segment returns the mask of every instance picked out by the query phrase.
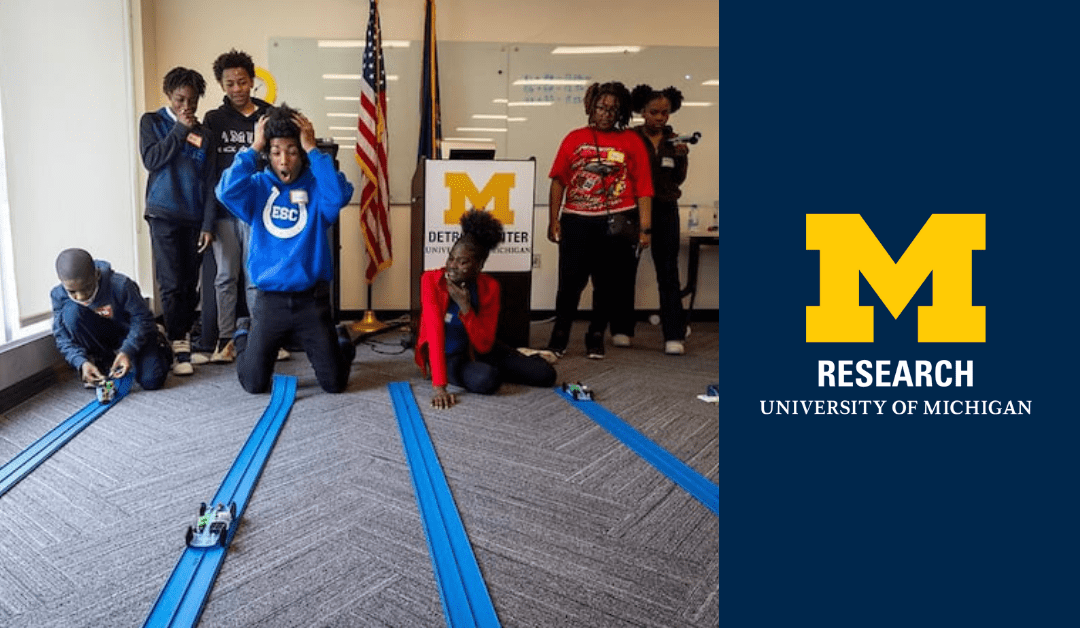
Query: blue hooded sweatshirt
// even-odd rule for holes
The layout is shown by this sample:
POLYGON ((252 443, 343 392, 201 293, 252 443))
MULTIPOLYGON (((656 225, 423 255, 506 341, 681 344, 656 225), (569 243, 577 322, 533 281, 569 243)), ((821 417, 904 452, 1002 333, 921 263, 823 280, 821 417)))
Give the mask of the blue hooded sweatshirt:
MULTIPOLYGON (((128 334, 118 350, 133 358, 148 342, 152 342, 157 332, 153 314, 146 303, 136 282, 124 275, 113 271, 109 262, 95 259, 95 266, 100 274, 97 292, 88 307, 104 317, 112 319, 128 329, 128 334)), ((50 293, 53 313, 53 333, 58 349, 69 364, 78 371, 90 357, 85 348, 75 342, 71 330, 64 326, 61 313, 65 305, 71 300, 63 286, 58 284, 50 293)))
POLYGON ((238 219, 251 225, 248 261, 248 271, 253 283, 261 290, 277 292, 299 292, 312 288, 319 281, 333 280, 333 260, 326 230, 337 221, 340 210, 350 202, 354 188, 342 174, 334 169, 333 158, 315 148, 307 153, 309 164, 295 181, 289 184, 283 183, 269 167, 257 172, 258 153, 249 147, 238 152, 231 166, 223 172, 216 188, 217 199, 238 219))

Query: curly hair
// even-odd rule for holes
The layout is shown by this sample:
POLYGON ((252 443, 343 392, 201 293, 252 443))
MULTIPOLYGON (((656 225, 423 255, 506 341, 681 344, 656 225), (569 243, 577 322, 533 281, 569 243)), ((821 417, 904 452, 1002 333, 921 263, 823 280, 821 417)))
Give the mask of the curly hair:
POLYGON ((642 113, 649 102, 659 98, 666 98, 669 102, 671 106, 670 113, 674 113, 679 110, 683 101, 683 96, 680 90, 672 86, 659 91, 646 84, 639 84, 631 91, 631 110, 635 113, 642 113))
POLYGON ((266 111, 267 122, 264 127, 264 136, 267 143, 273 138, 295 138, 299 143, 300 130, 293 118, 299 111, 290 107, 283 102, 282 105, 269 107, 266 111))
POLYGON ((170 70, 165 76, 163 82, 163 89, 165 94, 169 95, 177 89, 187 86, 193 88, 200 98, 205 94, 206 82, 200 73, 195 70, 177 66, 170 70))
POLYGON ((620 82, 608 82, 602 84, 596 83, 591 84, 587 89, 583 102, 586 113, 591 119, 597 102, 605 95, 611 95, 615 97, 618 103, 618 111, 616 115, 615 128, 621 130, 629 123, 631 115, 630 104, 630 91, 620 82))
POLYGON ((463 213, 460 219, 462 234, 457 243, 469 249, 479 261, 484 262, 491 252, 502 242, 504 230, 502 223, 489 212, 484 210, 472 209, 463 213))
POLYGON ((255 79, 255 66, 252 57, 247 53, 233 48, 229 52, 219 55, 213 64, 213 70, 216 82, 222 82, 223 73, 226 69, 233 68, 241 68, 246 71, 250 79, 255 79))

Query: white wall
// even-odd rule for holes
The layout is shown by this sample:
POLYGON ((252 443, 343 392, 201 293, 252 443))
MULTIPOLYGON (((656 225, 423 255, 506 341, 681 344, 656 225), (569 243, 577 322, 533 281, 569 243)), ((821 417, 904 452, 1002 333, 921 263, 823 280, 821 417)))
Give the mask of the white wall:
POLYGON ((0 4, 0 76, 13 251, 20 317, 25 319, 49 314, 49 290, 57 281, 52 260, 62 248, 79 246, 110 260, 120 271, 136 275, 137 233, 143 226, 136 198, 137 183, 133 81, 128 0, 3 0, 0 4))
MULTIPOLYGON (((363 39, 368 19, 368 0, 237 0, 223 3, 210 0, 143 0, 144 81, 147 87, 143 109, 155 108, 164 103, 158 85, 164 72, 178 64, 199 69, 211 83, 199 113, 219 105, 223 94, 212 78, 211 65, 217 55, 233 47, 252 53, 257 66, 268 67, 267 50, 270 37, 315 37, 331 39, 363 39)), ((671 0, 661 4, 647 0, 524 0, 516 3, 503 0, 438 0, 436 29, 439 40, 491 42, 719 46, 719 7, 715 0, 671 0)), ((409 218, 406 206, 393 206, 390 211, 395 263, 375 280, 373 299, 375 309, 408 309, 408 284, 409 218)), ((342 212, 342 308, 363 309, 368 306, 362 277, 364 258, 354 207, 342 212)), ((423 39, 424 0, 382 0, 379 10, 384 39, 423 39)), ((543 260, 541 268, 534 272, 533 309, 554 309, 556 251, 542 236, 536 241, 543 260)), ((704 248, 696 307, 712 309, 718 307, 716 249, 704 248)), ((656 308, 658 302, 651 259, 644 257, 639 272, 637 307, 656 308)), ((537 207, 538 234, 546 223, 546 207, 537 207)), ((718 173, 695 172, 691 162, 691 176, 718 176, 718 173)), ((392 172, 390 176, 410 178, 413 172, 392 172)), ((588 294, 581 305, 589 307, 588 294)), ((553 137, 553 153, 559 140, 553 137)))

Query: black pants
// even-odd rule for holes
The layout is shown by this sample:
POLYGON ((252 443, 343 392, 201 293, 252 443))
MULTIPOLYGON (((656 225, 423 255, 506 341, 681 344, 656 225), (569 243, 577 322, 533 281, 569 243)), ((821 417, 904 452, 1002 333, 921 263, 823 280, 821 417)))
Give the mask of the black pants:
MULTIPOLYGON (((90 309, 68 300, 61 311, 61 317, 65 327, 71 331, 73 340, 84 349, 88 357, 101 373, 107 375, 117 354, 128 334, 128 329, 115 320, 101 316, 90 309)), ((172 354, 166 340, 155 330, 154 334, 135 355, 130 356, 135 380, 144 390, 155 390, 161 388, 170 370, 172 359, 172 354)))
POLYGON ((497 341, 490 353, 477 356, 475 360, 470 360, 466 351, 447 356, 447 379, 449 383, 479 394, 493 394, 503 382, 540 387, 550 387, 554 385, 557 376, 554 368, 539 356, 526 356, 506 344, 497 341))
POLYGON ((347 385, 356 347, 350 342, 339 343, 333 320, 328 283, 318 283, 315 288, 301 292, 270 292, 258 290, 249 333, 236 339, 238 378, 243 388, 249 393, 262 393, 269 390, 277 354, 280 348, 294 343, 302 348, 311 364, 321 387, 327 392, 336 393, 344 391, 347 385))
POLYGON ((558 281, 556 300, 556 318, 553 330, 553 338, 557 335, 566 338, 577 315, 581 294, 591 278, 593 287, 593 300, 592 313, 588 330, 588 334, 603 334, 610 324, 611 333, 633 336, 635 323, 634 304, 637 265, 636 244, 623 237, 607 235, 607 220, 606 216, 588 217, 564 213, 560 218, 558 281))
POLYGON ((165 327, 169 341, 184 339, 191 330, 195 320, 198 303, 197 289, 201 259, 198 249, 199 227, 158 218, 146 218, 149 223, 155 272, 161 299, 165 327))
POLYGON ((655 268, 659 293, 660 313, 664 341, 684 341, 687 321, 682 302, 678 258, 680 247, 680 220, 677 203, 673 202, 659 201, 654 198, 652 208, 652 224, 651 253, 655 268))

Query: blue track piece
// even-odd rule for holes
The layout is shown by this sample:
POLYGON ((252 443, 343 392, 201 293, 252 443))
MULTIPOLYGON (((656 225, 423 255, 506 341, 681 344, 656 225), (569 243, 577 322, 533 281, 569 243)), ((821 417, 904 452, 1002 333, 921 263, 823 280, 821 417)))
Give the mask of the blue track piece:
POLYGON ((0 497, 54 453, 128 394, 132 385, 133 375, 129 374, 116 381, 115 395, 112 401, 105 403, 99 402, 96 398, 79 411, 54 428, 10 461, 0 468, 0 497))
POLYGON ((494 607, 433 445, 409 384, 405 382, 395 382, 388 385, 402 437, 403 446, 410 469, 416 497, 434 569, 448 628, 491 628, 500 626, 494 607))
MULTIPOLYGON (((178 562, 144 624, 146 628, 195 626, 198 621, 251 495, 291 409, 295 396, 297 380, 294 376, 275 375, 270 403, 250 435, 214 497, 208 504, 211 508, 218 503, 236 505, 236 516, 229 526, 225 545, 206 548, 187 548, 178 562)), ((182 538, 178 529, 177 538, 182 538)))
POLYGON ((684 489, 718 516, 719 512, 719 487, 636 430, 617 416, 593 400, 574 400, 572 396, 560 388, 556 388, 555 392, 561 396, 666 476, 684 489))

